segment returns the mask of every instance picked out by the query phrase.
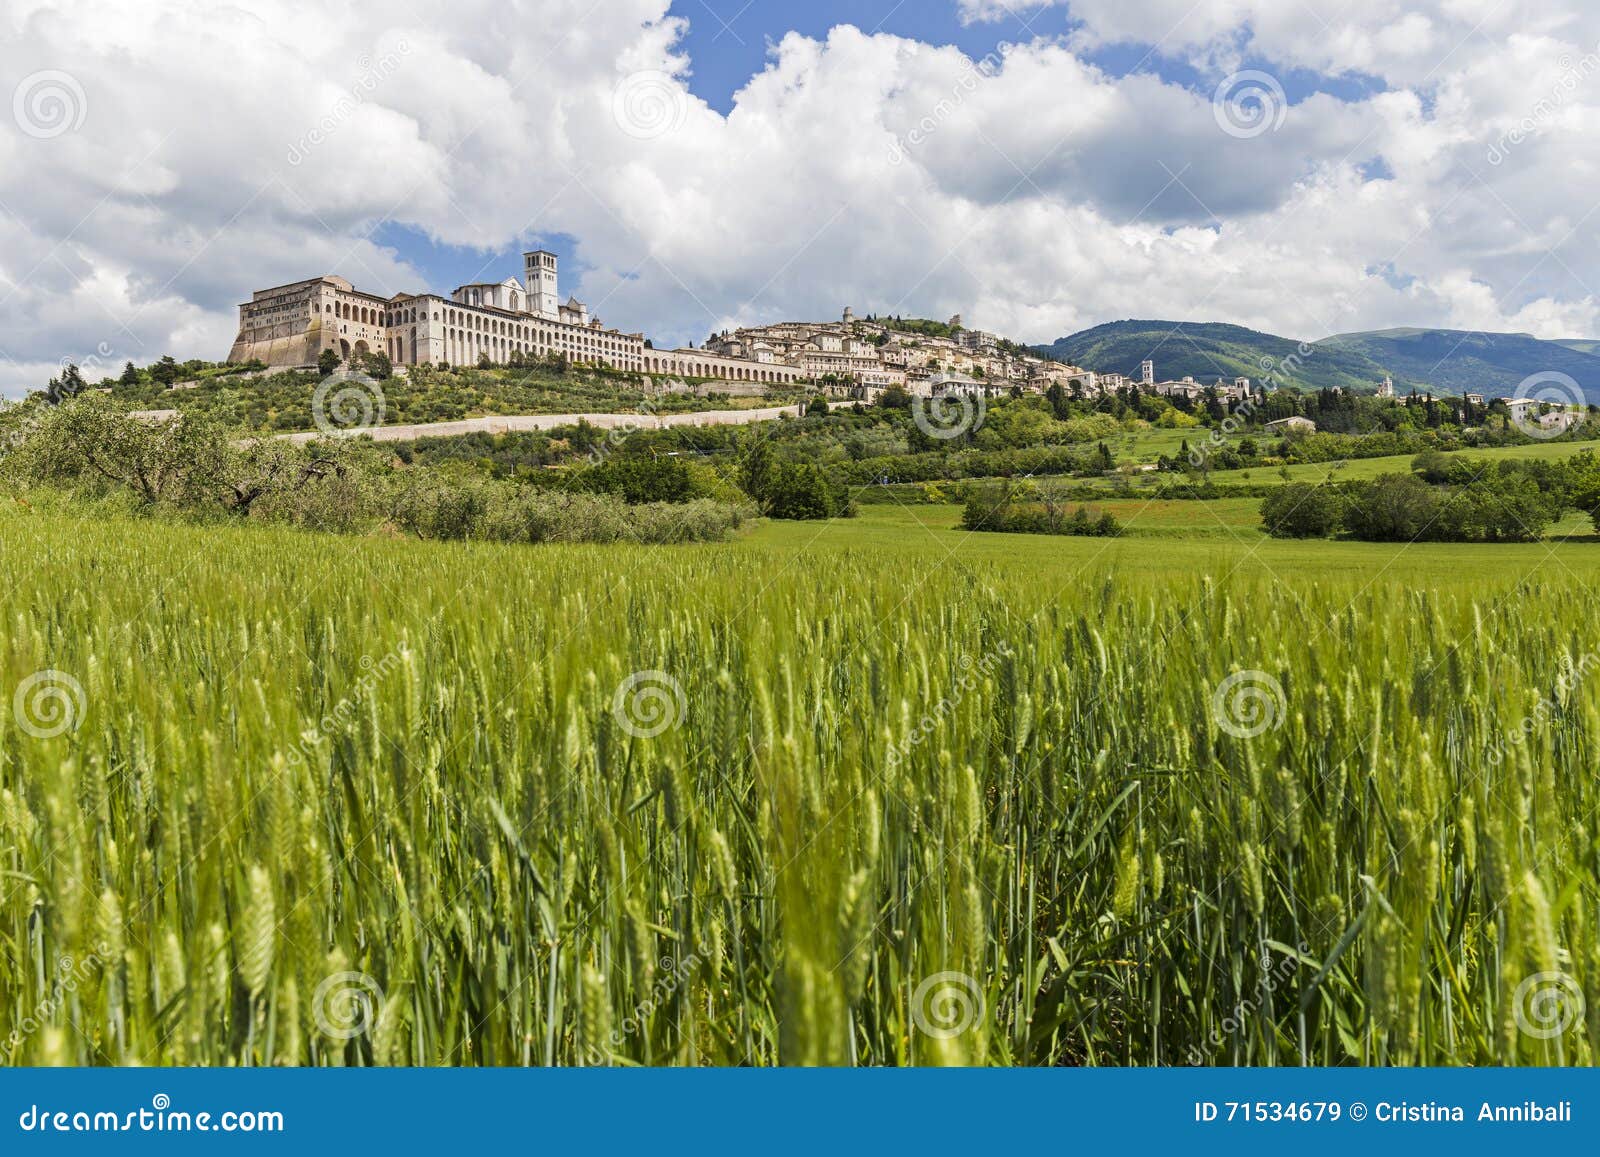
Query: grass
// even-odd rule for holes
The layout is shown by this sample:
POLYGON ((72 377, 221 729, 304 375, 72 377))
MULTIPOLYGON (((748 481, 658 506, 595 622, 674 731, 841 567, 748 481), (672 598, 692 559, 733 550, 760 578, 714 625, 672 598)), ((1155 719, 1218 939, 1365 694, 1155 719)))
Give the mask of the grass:
POLYGON ((1168 584, 1206 578, 1223 584, 1242 578, 1312 584, 1338 580, 1396 590, 1424 588, 1483 589, 1524 579, 1583 585, 1600 579, 1600 550, 1595 550, 1593 522, 1574 514, 1552 528, 1552 541, 1535 544, 1391 544, 1332 541, 1274 540, 1262 534, 1255 514, 1260 500, 1162 501, 1134 499, 1095 504, 1096 509, 1112 509, 1131 532, 1110 540, 968 532, 960 528, 961 507, 862 505, 858 518, 822 524, 766 522, 741 545, 779 559, 865 552, 891 558, 894 567, 962 567, 981 564, 1011 570, 1057 588, 1091 584, 1103 576, 1127 573, 1168 584))
MULTIPOLYGON (((1385 474, 1410 472, 1416 454, 1364 459, 1353 459, 1343 462, 1305 463, 1288 466, 1289 479, 1283 478, 1280 467, 1257 467, 1245 470, 1215 471, 1209 476, 1214 483, 1250 483, 1274 485, 1286 482, 1308 482, 1369 480, 1385 474)), ((1542 442, 1525 445, 1457 451, 1458 456, 1477 461, 1506 460, 1561 460, 1585 450, 1600 449, 1600 441, 1559 443, 1542 442)))
POLYGON ((1600 554, 1593 546, 1399 547, 1139 536, 1107 541, 961 534, 940 508, 870 510, 851 523, 767 525, 739 543, 702 547, 496 547, 94 521, 9 506, 0 515, 0 689, 17 710, 0 712, 0 1038, 20 1064, 1098 1064, 1591 1063, 1600 1011, 1599 842, 1600 691, 1591 673, 1600 554))

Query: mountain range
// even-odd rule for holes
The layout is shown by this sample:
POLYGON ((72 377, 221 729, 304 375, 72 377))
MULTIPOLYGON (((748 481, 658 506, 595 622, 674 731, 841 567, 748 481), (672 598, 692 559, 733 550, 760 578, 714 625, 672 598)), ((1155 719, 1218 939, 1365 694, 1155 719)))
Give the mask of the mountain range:
POLYGON ((1573 377, 1591 402, 1600 403, 1600 339, 1540 340, 1530 335, 1411 328, 1343 334, 1308 343, 1229 324, 1128 320, 1098 326, 1035 348, 1039 354, 1102 372, 1117 372, 1137 379, 1142 361, 1154 360, 1158 381, 1190 377, 1201 382, 1240 377, 1308 390, 1337 387, 1370 393, 1387 375, 1402 396, 1413 391, 1443 394, 1483 393, 1489 396, 1509 396, 1532 374, 1558 373, 1573 377))

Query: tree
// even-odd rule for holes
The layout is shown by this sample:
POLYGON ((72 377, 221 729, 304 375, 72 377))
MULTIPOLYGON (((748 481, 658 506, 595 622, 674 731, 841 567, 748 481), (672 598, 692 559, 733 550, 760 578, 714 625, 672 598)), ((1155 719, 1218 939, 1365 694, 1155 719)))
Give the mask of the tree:
POLYGON ((326 377, 331 375, 337 370, 341 363, 341 358, 336 350, 330 348, 322 350, 318 358, 318 369, 321 376, 326 377))
POLYGON ((759 504, 763 504, 771 484, 775 463, 771 447, 767 438, 758 433, 753 432, 739 464, 739 482, 744 491, 759 504))
POLYGON ((46 400, 51 406, 58 406, 64 402, 76 397, 88 387, 82 376, 80 371, 76 365, 68 363, 59 378, 51 378, 44 392, 46 400))
POLYGON ((391 359, 385 352, 379 351, 366 353, 362 359, 362 370, 375 380, 382 381, 390 379, 393 375, 393 367, 391 359))
POLYGON ((1051 408, 1054 417, 1058 420, 1064 420, 1071 415, 1068 395, 1059 382, 1052 382, 1045 392, 1045 397, 1051 408))
POLYGON ((1328 486, 1303 483, 1292 483, 1278 488, 1263 501, 1261 510, 1264 527, 1271 536, 1282 538, 1325 538, 1337 531, 1341 523, 1343 504, 1337 491, 1328 486))
POLYGON ((822 468, 808 463, 786 463, 777 467, 770 475, 762 511, 772 518, 796 520, 814 520, 853 515, 854 510, 843 487, 834 483, 822 468))
POLYGON ((134 364, 130 359, 125 365, 119 380, 119 384, 130 387, 139 385, 140 375, 134 364))
POLYGON ((617 456, 585 472, 579 477, 579 485, 586 490, 621 494, 630 505, 658 502, 681 503, 689 501, 693 496, 693 484, 688 466, 682 459, 675 457, 625 457, 617 456))
POLYGON ((912 405, 912 399, 906 388, 895 383, 881 392, 876 400, 876 405, 885 409, 896 409, 909 410, 912 405))
POLYGON ((1394 542, 1413 542, 1428 537, 1439 537, 1433 526, 1441 512, 1444 495, 1412 474, 1387 474, 1355 488, 1345 511, 1345 525, 1353 537, 1365 541, 1394 542))
POLYGON ((819 416, 826 417, 830 411, 830 407, 826 398, 819 394, 814 396, 808 401, 805 412, 807 416, 819 416))
POLYGON ((67 401, 55 409, 26 447, 32 474, 39 479, 97 479, 131 491, 146 505, 215 493, 227 475, 228 439, 221 429, 198 415, 183 415, 160 422, 131 417, 104 397, 93 396, 67 401))
POLYGON ((169 388, 177 379, 180 371, 177 361, 170 355, 163 355, 150 370, 150 375, 153 380, 169 388))
POLYGON ((1586 450, 1570 458, 1565 465, 1565 486, 1568 505, 1590 517, 1594 522, 1596 530, 1600 530, 1600 456, 1591 450, 1586 450))

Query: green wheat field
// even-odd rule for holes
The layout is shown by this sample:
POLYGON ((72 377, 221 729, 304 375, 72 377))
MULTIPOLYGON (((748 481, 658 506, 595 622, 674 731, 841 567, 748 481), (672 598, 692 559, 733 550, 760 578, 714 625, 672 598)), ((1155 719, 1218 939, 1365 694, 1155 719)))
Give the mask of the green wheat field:
POLYGON ((0 522, 0 1035, 7 1063, 33 1065, 1091 1065, 1590 1064, 1600 1043, 1600 638, 1593 545, 1396 548, 1242 541, 967 539, 924 514, 829 526, 769 525, 730 545, 664 548, 452 545, 127 521, 15 506, 0 522))

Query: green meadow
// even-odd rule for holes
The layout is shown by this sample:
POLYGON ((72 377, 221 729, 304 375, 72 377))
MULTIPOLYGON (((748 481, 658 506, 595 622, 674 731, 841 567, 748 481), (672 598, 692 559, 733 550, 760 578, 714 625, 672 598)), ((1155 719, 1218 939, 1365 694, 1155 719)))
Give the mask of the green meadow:
POLYGON ((617 1065, 1589 1064, 1600 1041, 1599 695, 1594 678, 1600 549, 1578 542, 1473 547, 1273 542, 1234 501, 1123 510, 1131 533, 1109 541, 964 534, 955 508, 867 508, 859 520, 765 524, 726 545, 518 547, 324 536, 270 527, 198 527, 6 504, 0 526, 0 1034, 10 1064, 617 1065))

